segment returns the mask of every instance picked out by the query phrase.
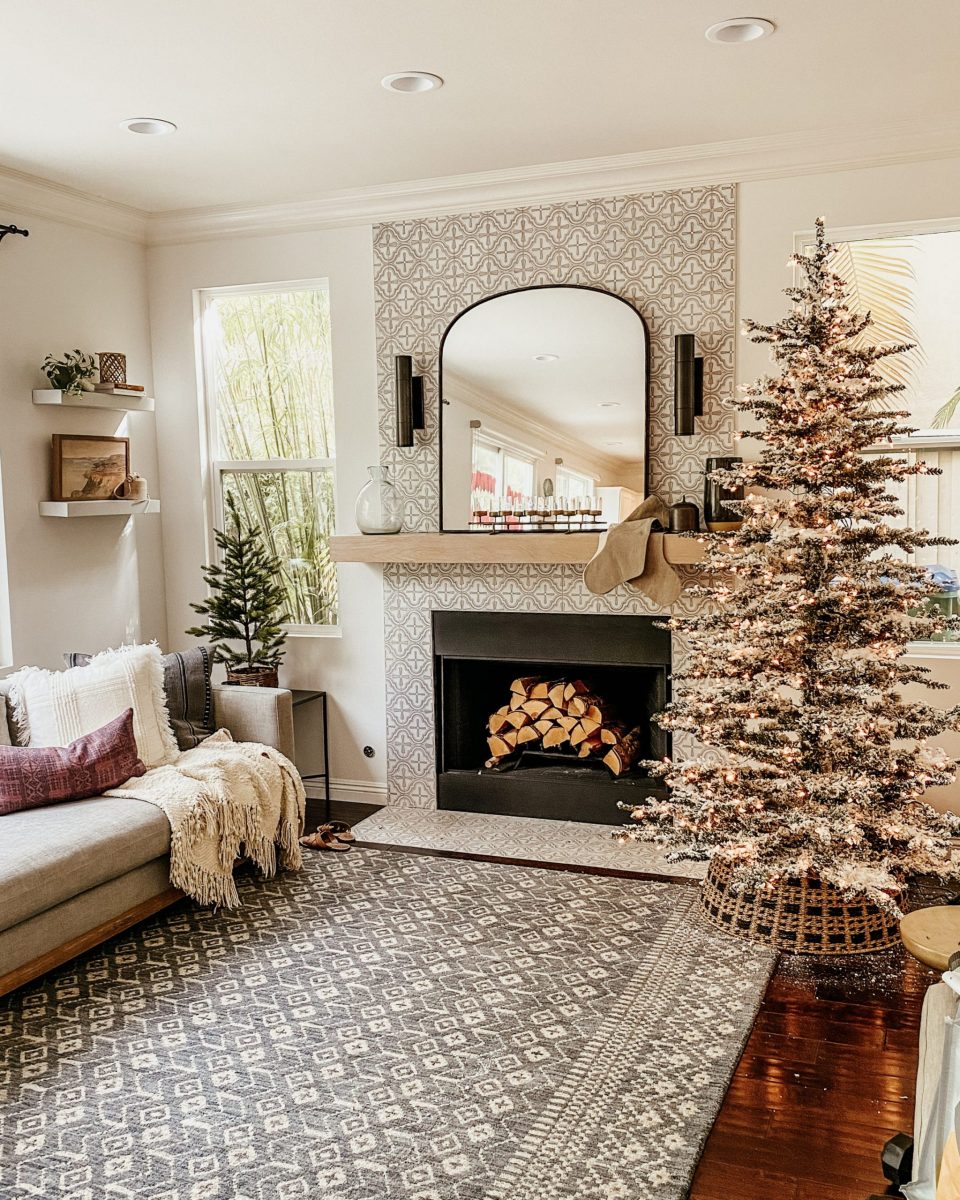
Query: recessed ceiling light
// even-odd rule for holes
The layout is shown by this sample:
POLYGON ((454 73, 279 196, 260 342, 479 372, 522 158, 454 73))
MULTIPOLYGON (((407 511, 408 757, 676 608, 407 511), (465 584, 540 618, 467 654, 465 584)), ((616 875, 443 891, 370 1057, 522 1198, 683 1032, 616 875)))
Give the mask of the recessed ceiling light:
POLYGON ((406 71, 385 76, 381 81, 381 85, 388 90, 403 93, 418 93, 441 88, 445 81, 437 75, 431 73, 419 71, 406 71))
POLYGON ((559 360, 559 355, 550 353, 541 353, 533 356, 535 362, 544 363, 554 362, 559 360))
POLYGON ((599 402, 597 406, 601 408, 609 409, 613 409, 621 407, 620 402, 599 402))
POLYGON ((177 131, 177 126, 172 122, 164 119, 149 117, 136 117, 124 120, 120 122, 121 127, 133 133, 156 136, 168 134, 177 131))
POLYGON ((711 25, 704 34, 709 41, 727 44, 741 44, 755 41, 772 35, 777 27, 768 19, 749 17, 744 17, 725 20, 711 25))
POLYGON ((618 440, 610 440, 605 442, 605 445, 610 446, 619 446, 623 444, 623 442, 618 440))

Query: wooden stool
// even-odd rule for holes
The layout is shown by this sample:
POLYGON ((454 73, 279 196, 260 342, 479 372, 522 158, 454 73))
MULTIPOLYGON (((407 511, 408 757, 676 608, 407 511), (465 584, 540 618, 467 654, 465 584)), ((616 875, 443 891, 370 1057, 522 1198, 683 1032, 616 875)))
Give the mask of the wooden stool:
POLYGON ((900 935, 906 949, 921 962, 934 969, 943 972, 947 971, 950 957, 960 949, 960 905, 942 905, 913 911, 904 916, 900 923, 900 935))

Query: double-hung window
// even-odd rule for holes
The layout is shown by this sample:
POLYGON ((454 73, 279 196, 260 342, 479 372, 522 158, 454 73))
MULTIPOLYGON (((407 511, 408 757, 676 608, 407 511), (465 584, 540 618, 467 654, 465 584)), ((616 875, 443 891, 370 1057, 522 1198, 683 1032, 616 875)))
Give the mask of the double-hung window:
POLYGON ((338 625, 338 591, 336 569, 330 557, 329 539, 334 531, 335 448, 329 290, 323 282, 215 289, 200 292, 201 335, 211 508, 214 520, 222 528, 225 494, 233 495, 246 519, 260 530, 271 553, 276 557, 287 602, 286 625, 293 632, 322 632, 338 625))
POLYGON ((598 482, 597 478, 587 474, 558 466, 555 481, 555 490, 557 495, 566 497, 581 496, 590 496, 595 492, 598 482))
POLYGON ((513 501, 536 494, 536 459, 534 451, 517 443, 513 443, 497 435, 474 429, 472 447, 472 478, 471 487, 474 494, 483 493, 513 501))

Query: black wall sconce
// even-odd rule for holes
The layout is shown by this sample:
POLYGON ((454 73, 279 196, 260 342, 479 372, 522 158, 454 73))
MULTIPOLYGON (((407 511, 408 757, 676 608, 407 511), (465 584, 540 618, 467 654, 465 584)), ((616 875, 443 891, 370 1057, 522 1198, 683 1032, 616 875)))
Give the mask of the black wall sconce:
POLYGON ((6 236, 11 234, 25 237, 29 237, 29 231, 18 227, 12 223, 8 225, 0 225, 0 242, 6 236))
POLYGON ((414 376, 412 359, 411 355, 397 355, 394 360, 395 364, 395 388, 398 447, 411 447, 415 444, 414 431, 425 429, 425 415, 423 381, 422 376, 414 376))
POLYGON ((421 431, 425 429, 424 389, 422 376, 412 376, 412 413, 413 427, 415 431, 421 431))
POLYGON ((703 358, 696 355, 695 334, 681 334, 674 337, 675 353, 675 435, 688 436, 695 434, 695 418, 703 414, 703 358))

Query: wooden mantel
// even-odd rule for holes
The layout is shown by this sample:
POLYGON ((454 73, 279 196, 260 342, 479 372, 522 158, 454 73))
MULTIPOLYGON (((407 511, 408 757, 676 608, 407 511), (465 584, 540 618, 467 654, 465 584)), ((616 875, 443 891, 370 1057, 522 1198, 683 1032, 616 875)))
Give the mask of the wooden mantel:
MULTIPOLYGON (((595 533, 514 533, 489 534, 479 533, 412 533, 414 534, 333 536, 330 540, 331 556, 336 562, 392 563, 465 563, 488 564, 536 563, 543 564, 584 564, 592 558, 598 546, 599 535, 595 533)), ((703 557, 703 546, 697 539, 668 534, 654 533, 652 538, 663 538, 666 561, 676 565, 695 563, 703 557)))

